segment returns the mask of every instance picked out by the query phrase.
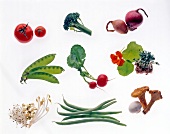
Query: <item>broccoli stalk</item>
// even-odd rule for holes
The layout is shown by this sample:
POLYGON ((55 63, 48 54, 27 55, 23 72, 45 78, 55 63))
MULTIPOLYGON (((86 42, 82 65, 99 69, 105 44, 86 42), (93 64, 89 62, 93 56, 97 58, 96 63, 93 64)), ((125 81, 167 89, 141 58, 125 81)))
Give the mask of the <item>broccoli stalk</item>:
POLYGON ((66 17, 64 21, 64 25, 63 26, 65 30, 69 30, 67 29, 73 30, 77 32, 83 32, 89 35, 93 34, 92 33, 92 31, 86 27, 85 27, 80 18, 80 14, 78 13, 69 13, 66 17))

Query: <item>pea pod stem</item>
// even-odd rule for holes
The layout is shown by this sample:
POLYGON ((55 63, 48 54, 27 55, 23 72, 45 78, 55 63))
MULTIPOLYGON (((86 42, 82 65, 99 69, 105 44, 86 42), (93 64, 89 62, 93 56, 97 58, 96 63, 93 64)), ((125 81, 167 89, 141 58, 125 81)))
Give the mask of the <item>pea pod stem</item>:
POLYGON ((115 118, 110 116, 106 116, 94 114, 89 114, 91 115, 81 115, 71 116, 65 117, 62 121, 73 119, 82 118, 96 118, 109 119, 116 120, 114 121, 121 122, 115 118))
POLYGON ((120 122, 110 119, 105 119, 107 118, 103 119, 105 118, 91 118, 89 119, 84 119, 72 121, 64 122, 58 122, 54 121, 56 124, 61 125, 68 125, 77 124, 89 122, 107 122, 112 123, 118 125, 125 126, 127 125, 120 122))

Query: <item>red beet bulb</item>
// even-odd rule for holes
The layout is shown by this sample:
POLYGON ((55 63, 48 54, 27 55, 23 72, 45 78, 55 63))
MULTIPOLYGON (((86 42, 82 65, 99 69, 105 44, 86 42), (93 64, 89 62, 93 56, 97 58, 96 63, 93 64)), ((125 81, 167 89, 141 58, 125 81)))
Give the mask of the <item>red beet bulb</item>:
POLYGON ((143 17, 141 13, 139 12, 140 10, 144 12, 144 13, 148 18, 148 16, 145 11, 144 9, 140 8, 139 9, 130 11, 127 13, 125 17, 125 21, 129 30, 132 31, 136 29, 138 28, 136 27, 138 27, 142 24, 143 20, 143 17))

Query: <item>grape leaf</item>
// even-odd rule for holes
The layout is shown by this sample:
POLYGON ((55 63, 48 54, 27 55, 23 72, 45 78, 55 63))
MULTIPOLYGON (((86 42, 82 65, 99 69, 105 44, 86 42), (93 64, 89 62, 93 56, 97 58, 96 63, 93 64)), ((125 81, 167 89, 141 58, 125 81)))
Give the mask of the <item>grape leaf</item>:
POLYGON ((67 58, 67 62, 68 66, 73 67, 71 68, 81 69, 79 68, 83 67, 86 55, 85 51, 83 47, 77 44, 75 45, 71 48, 71 50, 70 54, 67 58))
POLYGON ((139 55, 142 50, 143 52, 143 49, 141 45, 136 44, 136 42, 130 42, 127 47, 122 53, 123 57, 125 60, 130 60, 128 61, 134 62, 135 60, 136 58, 136 60, 140 58, 140 55, 139 55))
POLYGON ((120 75, 125 76, 126 76, 133 72, 134 70, 134 65, 131 63, 133 62, 127 61, 126 60, 122 66, 118 66, 117 69, 120 75))

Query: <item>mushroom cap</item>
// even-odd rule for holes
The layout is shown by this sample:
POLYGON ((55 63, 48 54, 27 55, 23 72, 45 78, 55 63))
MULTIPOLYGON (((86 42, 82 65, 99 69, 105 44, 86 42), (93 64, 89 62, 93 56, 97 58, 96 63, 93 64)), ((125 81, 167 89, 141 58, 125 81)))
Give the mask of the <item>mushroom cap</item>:
POLYGON ((161 91, 157 90, 150 90, 149 92, 151 95, 152 99, 156 100, 155 101, 163 98, 161 94, 161 91))
POLYGON ((132 97, 138 97, 145 93, 147 91, 149 91, 149 87, 148 86, 144 86, 139 88, 138 88, 134 90, 131 94, 132 97))

